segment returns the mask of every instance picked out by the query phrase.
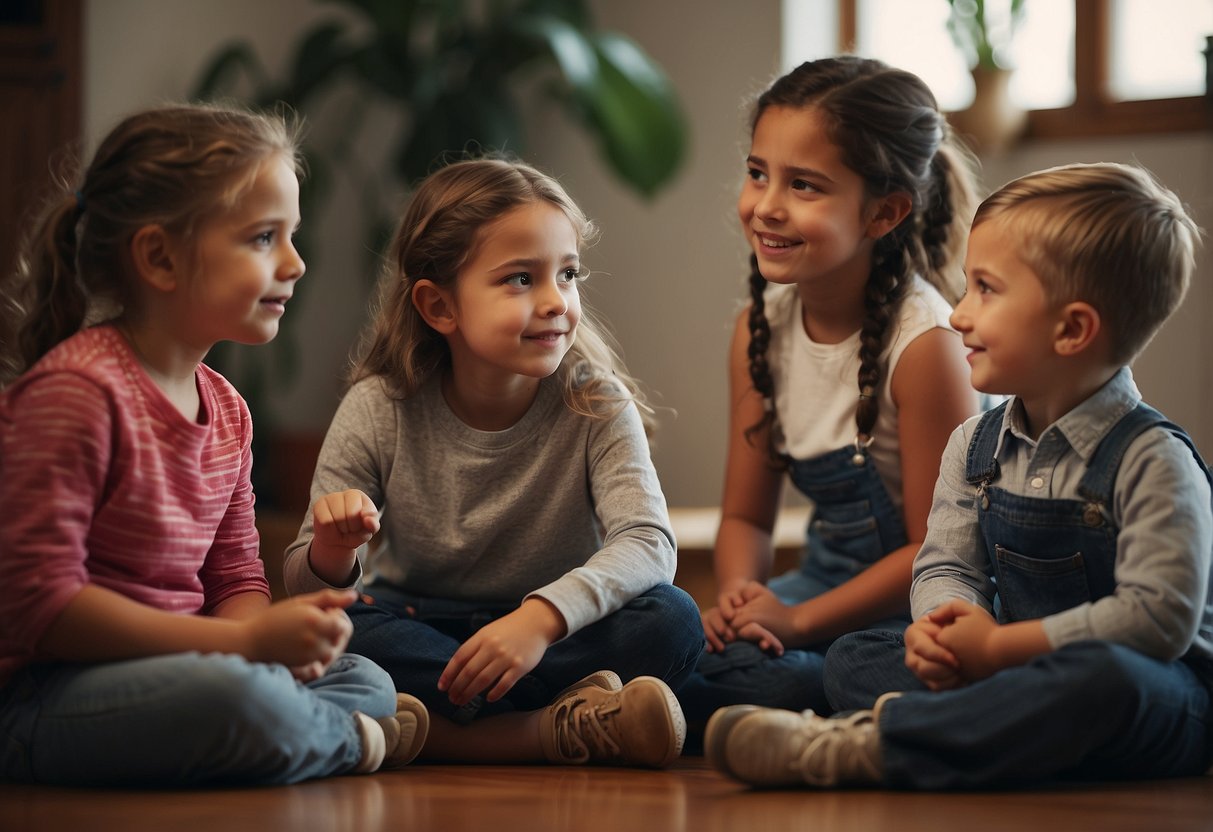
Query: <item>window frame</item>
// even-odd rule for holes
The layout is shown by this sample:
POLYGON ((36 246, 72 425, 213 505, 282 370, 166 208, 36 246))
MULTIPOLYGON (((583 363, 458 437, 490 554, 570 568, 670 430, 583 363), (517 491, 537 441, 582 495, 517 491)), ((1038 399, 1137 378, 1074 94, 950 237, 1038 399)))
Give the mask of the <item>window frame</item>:
MULTIPOLYGON (((1213 99, 1210 95, 1130 101, 1114 101, 1108 95, 1109 77, 1108 66, 1111 32, 1111 12, 1109 0, 1075 0, 1075 102, 1068 107, 1029 111, 1025 139, 1063 139, 1206 130, 1213 126, 1213 99)), ((857 0, 838 0, 838 43, 847 50, 853 50, 857 40, 858 21, 857 0)))

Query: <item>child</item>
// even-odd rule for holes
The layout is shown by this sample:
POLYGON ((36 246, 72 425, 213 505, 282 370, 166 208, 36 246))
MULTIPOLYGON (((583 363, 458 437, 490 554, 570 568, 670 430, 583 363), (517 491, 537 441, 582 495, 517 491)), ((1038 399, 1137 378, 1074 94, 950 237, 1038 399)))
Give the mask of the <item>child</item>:
POLYGON ((928 88, 916 76, 874 61, 849 56, 805 63, 779 79, 758 98, 752 121, 752 141, 738 207, 743 232, 751 247, 750 306, 736 321, 730 360, 732 414, 722 517, 714 551, 719 604, 702 615, 708 651, 679 695, 690 722, 702 725, 716 708, 738 702, 826 710, 822 677, 825 648, 842 633, 879 625, 905 628, 912 558, 924 536, 932 482, 950 429, 976 410, 976 397, 965 377, 961 339, 948 327, 949 299, 959 295, 957 252, 973 201, 971 175, 928 88), (785 472, 814 505, 800 568, 767 582, 772 562, 771 532, 780 505, 785 472))
POLYGON ((435 172, 419 186, 393 240, 383 300, 361 359, 323 445, 312 485, 313 506, 285 560, 285 579, 289 591, 351 587, 365 578, 366 603, 353 605, 351 649, 388 669, 399 689, 416 692, 435 716, 422 756, 435 760, 666 765, 680 753, 686 727, 671 689, 690 671, 702 648, 696 607, 687 594, 671 586, 675 548, 664 499, 651 463, 637 390, 579 301, 580 250, 594 229, 556 181, 525 165, 483 158, 455 163, 435 172), (356 552, 378 529, 383 516, 383 545, 360 562, 356 552))
POLYGON ((103 141, 80 181, 59 191, 36 226, 5 297, 6 325, 0 332, 6 375, 21 374, 0 396, 0 779, 59 784, 183 785, 199 783, 276 784, 407 763, 424 740, 428 717, 418 701, 396 695, 389 677, 365 658, 341 655, 352 627, 344 611, 354 593, 327 591, 272 605, 258 551, 250 480, 250 420, 244 402, 225 380, 200 362, 221 338, 251 344, 271 341, 304 266, 290 239, 299 223, 296 137, 283 119, 200 105, 153 109, 125 119, 103 141))
POLYGON ((1213 532, 1208 471, 1182 430, 1142 403, 1127 366, 1180 302, 1193 269, 1197 230, 1176 197, 1138 168, 1102 163, 1036 172, 1006 185, 983 203, 974 221, 967 257, 968 293, 951 318, 969 348, 973 382, 979 390, 1014 394, 1009 403, 956 429, 949 442, 935 493, 927 539, 915 563, 912 602, 917 621, 904 633, 857 633, 837 641, 826 658, 829 699, 838 709, 873 708, 832 720, 782 711, 728 708, 713 716, 708 728, 709 753, 717 767, 754 785, 875 783, 914 788, 994 787, 1050 778, 1141 778, 1200 774, 1210 765, 1210 686, 1213 682, 1213 618, 1209 582, 1213 532))

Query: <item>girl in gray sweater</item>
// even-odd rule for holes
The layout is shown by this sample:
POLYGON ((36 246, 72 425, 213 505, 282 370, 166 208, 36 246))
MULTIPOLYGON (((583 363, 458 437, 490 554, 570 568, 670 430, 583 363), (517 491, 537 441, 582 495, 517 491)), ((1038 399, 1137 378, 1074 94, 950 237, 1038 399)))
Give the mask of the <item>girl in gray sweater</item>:
POLYGON ((688 595, 673 586, 675 542, 647 443, 648 408, 604 335, 579 302, 580 251, 595 229, 555 180, 521 163, 483 159, 450 164, 421 183, 396 233, 379 310, 323 447, 311 487, 312 507, 286 557, 286 584, 291 593, 361 584, 364 599, 348 611, 355 627, 349 650, 375 660, 392 675, 398 689, 422 698, 434 719, 421 758, 486 762, 609 763, 663 767, 680 754, 686 723, 672 691, 694 666, 703 643, 697 608, 688 595))

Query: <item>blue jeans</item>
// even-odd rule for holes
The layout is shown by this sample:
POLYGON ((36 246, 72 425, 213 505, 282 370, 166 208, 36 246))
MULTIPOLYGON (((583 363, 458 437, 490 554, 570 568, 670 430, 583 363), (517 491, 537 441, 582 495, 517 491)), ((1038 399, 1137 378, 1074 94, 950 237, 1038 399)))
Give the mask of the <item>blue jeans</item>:
POLYGON ((208 783, 251 785, 292 783, 311 778, 351 772, 362 758, 362 743, 353 711, 377 718, 395 713, 395 689, 386 673, 362 657, 347 654, 337 659, 324 677, 305 685, 296 681, 285 666, 255 663, 234 655, 185 653, 100 664, 38 664, 20 670, 0 691, 0 775, 7 780, 65 785, 181 786, 208 783))
POLYGON ((347 611, 355 627, 348 649, 375 661, 390 674, 397 688, 421 699, 432 713, 466 725, 476 718, 508 712, 536 710, 549 704, 557 693, 586 676, 603 669, 615 670, 625 682, 641 675, 655 676, 676 689, 697 661, 703 645, 702 627, 694 601, 682 590, 669 585, 658 586, 632 600, 621 609, 551 645, 538 665, 497 702, 489 703, 481 694, 459 709, 437 687, 438 678, 460 645, 482 626, 516 609, 516 605, 498 605, 416 597, 390 586, 372 585, 366 589, 373 603, 356 603, 347 611))
MULTIPOLYGON (((796 487, 815 502, 808 528, 806 545, 799 568, 772 579, 767 586, 785 604, 794 605, 819 596, 845 583, 892 551, 904 545, 907 539, 902 518, 869 456, 851 445, 810 459, 789 461, 789 475, 796 487)), ((824 657, 829 643, 788 650, 779 658, 763 652, 752 642, 737 641, 727 644, 723 652, 703 654, 695 671, 679 691, 679 698, 691 727, 701 726, 717 708, 743 703, 796 710, 809 709, 826 715, 831 710, 825 694, 823 678, 824 657)), ((868 625, 883 629, 904 629, 909 620, 891 619, 868 625)))
POLYGON ((933 694, 904 666, 904 639, 899 633, 866 631, 840 637, 826 655, 826 687, 830 701, 838 711, 871 708, 878 696, 887 691, 905 691, 882 706, 879 727, 886 785, 922 789, 976 788, 1013 785, 1057 778, 1084 779, 1151 778, 1202 774, 1210 764, 1210 691, 1185 661, 1157 661, 1126 647, 1096 640, 1072 644, 963 688, 933 694))

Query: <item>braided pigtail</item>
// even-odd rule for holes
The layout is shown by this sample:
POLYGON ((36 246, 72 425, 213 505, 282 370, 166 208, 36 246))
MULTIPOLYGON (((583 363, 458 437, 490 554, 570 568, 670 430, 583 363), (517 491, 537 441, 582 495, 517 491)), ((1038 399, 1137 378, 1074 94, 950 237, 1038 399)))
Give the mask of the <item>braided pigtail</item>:
POLYGON ((858 382, 860 394, 856 410, 857 444, 866 445, 871 439, 879 412, 878 389, 883 377, 881 357, 887 343, 891 322, 895 318, 908 283, 907 264, 904 247, 899 244, 882 254, 878 254, 865 290, 865 317, 861 328, 860 339, 858 382))
POLYGON ((949 137, 932 158, 929 196, 924 207, 920 237, 925 256, 924 271, 927 278, 951 304, 956 304, 963 294, 964 280, 960 267, 961 251, 976 203, 976 197, 972 184, 972 164, 965 151, 953 143, 949 137))
POLYGON ((770 323, 765 314, 765 290, 767 283, 759 271, 756 256, 750 255, 751 271, 749 278, 751 303, 748 321, 750 340, 748 351, 750 379, 755 389, 763 398, 763 414, 761 420, 745 429, 745 436, 752 444, 757 436, 765 434, 768 454, 773 464, 784 467, 787 459, 775 448, 776 416, 774 402, 774 383, 767 356, 770 347, 771 333, 770 323))

